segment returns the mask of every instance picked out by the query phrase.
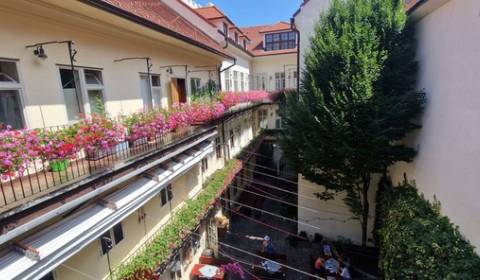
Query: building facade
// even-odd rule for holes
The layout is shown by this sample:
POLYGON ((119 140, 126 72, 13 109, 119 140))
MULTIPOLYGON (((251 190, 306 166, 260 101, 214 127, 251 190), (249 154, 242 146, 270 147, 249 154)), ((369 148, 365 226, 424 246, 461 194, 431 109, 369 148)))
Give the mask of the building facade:
MULTIPOLYGON (((76 123, 86 115, 101 113, 113 118, 156 108, 169 109, 176 103, 189 103, 194 94, 211 82, 220 84, 229 66, 235 64, 230 70, 232 90, 243 91, 250 89, 251 63, 253 58, 244 44, 247 37, 238 27, 228 32, 239 32, 239 42, 218 33, 218 27, 204 18, 192 7, 179 0, 149 1, 100 0, 64 1, 47 0, 35 1, 22 0, 0 2, 0 31, 3 42, 0 46, 0 122, 16 128, 43 128, 54 129, 76 123), (236 72, 237 84, 232 78, 236 72)), ((53 172, 49 167, 36 168, 39 172, 27 170, 28 175, 0 181, 3 201, 0 206, 0 274, 2 279, 106 279, 117 272, 118 267, 140 253, 188 202, 201 194, 208 178, 244 149, 266 124, 279 124, 275 104, 254 103, 232 108, 215 124, 178 129, 162 138, 129 143, 92 159, 85 155, 71 162, 72 167, 62 174, 53 172), (35 179, 38 186, 29 180, 35 179)), ((187 244, 183 244, 167 268, 162 269, 162 279, 189 279, 189 272, 204 248, 214 248, 216 231, 215 217, 222 214, 221 207, 215 206, 211 213, 199 223, 195 237, 187 244)))

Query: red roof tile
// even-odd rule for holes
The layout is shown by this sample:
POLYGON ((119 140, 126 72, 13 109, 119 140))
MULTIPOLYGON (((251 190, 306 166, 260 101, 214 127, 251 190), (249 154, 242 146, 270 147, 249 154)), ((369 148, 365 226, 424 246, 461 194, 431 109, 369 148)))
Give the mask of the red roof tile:
POLYGON ((210 51, 223 56, 230 57, 222 48, 219 43, 191 23, 175 11, 159 0, 144 0, 140 1, 122 0, 102 0, 102 2, 108 4, 125 12, 141 18, 162 28, 173 32, 173 36, 189 43, 198 43, 200 47, 202 47, 210 51))
POLYGON ((209 7, 204 7, 196 8, 195 10, 205 18, 208 19, 213 19, 226 17, 226 15, 219 9, 215 6, 207 6, 209 7))
POLYGON ((248 50, 255 56, 263 56, 274 55, 296 53, 298 48, 292 49, 288 49, 272 51, 265 51, 263 47, 263 42, 265 33, 271 33, 289 30, 291 30, 290 24, 284 22, 280 22, 275 24, 249 27, 241 28, 241 29, 251 40, 251 44, 248 45, 248 50))

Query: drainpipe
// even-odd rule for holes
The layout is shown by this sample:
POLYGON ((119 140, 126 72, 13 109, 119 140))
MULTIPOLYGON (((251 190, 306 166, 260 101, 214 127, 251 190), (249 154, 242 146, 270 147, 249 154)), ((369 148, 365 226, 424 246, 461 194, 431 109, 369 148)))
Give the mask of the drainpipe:
POLYGON ((300 70, 300 36, 301 36, 300 32, 296 27, 295 23, 295 19, 293 16, 291 19, 291 28, 296 32, 297 36, 297 92, 299 92, 300 88, 300 79, 301 75, 300 70))
POLYGON ((234 58, 233 63, 233 64, 229 66, 224 69, 219 69, 219 78, 221 74, 222 73, 230 69, 235 66, 236 66, 237 60, 238 59, 234 58))

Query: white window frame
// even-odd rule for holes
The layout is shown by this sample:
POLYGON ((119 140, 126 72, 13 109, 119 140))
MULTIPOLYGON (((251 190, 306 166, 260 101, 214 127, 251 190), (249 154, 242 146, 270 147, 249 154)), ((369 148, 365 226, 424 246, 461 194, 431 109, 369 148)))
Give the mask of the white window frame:
POLYGON ((19 105, 21 109, 22 113, 20 117, 21 117, 22 126, 25 128, 29 127, 29 124, 27 120, 27 116, 25 104, 23 80, 20 69, 18 61, 20 60, 16 59, 4 58, 0 58, 0 61, 5 62, 9 62, 14 64, 17 72, 18 80, 17 82, 0 82, 0 92, 5 91, 16 90, 18 93, 19 100, 20 104, 19 105))
POLYGON ((197 77, 189 77, 190 81, 189 80, 190 86, 190 94, 193 95, 194 93, 194 89, 192 87, 192 82, 194 79, 195 83, 195 87, 197 88, 197 92, 200 92, 201 90, 201 78, 197 77))
MULTIPOLYGON (((88 90, 102 90, 102 96, 105 107, 106 107, 106 94, 103 70, 102 68, 86 67, 79 67, 75 66, 74 70, 78 72, 78 78, 80 82, 80 91, 81 97, 83 104, 81 104, 83 112, 80 113, 91 114, 91 110, 90 103, 88 95, 88 90), (102 81, 102 85, 87 84, 85 77, 85 70, 99 71, 101 75, 102 81)), ((68 120, 68 114, 66 108, 66 101, 65 96, 63 90, 63 83, 62 85, 60 70, 63 69, 67 70, 71 70, 71 66, 62 65, 58 65, 57 69, 57 73, 59 82, 60 90, 59 94, 60 94, 64 102, 66 119, 68 123, 75 123, 79 120, 68 120)), ((104 111, 108 112, 107 107, 104 111)))
POLYGON ((233 91, 237 92, 239 91, 238 78, 238 71, 235 71, 234 69, 233 74, 233 91))

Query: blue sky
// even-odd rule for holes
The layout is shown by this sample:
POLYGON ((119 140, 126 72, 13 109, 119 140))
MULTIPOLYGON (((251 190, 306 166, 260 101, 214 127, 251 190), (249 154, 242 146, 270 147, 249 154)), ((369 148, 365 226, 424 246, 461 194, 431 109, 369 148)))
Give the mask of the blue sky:
POLYGON ((197 3, 204 5, 209 2, 213 3, 221 9, 236 25, 241 27, 275 23, 281 21, 285 21, 289 22, 294 12, 299 8, 300 4, 304 0, 196 0, 197 3))

